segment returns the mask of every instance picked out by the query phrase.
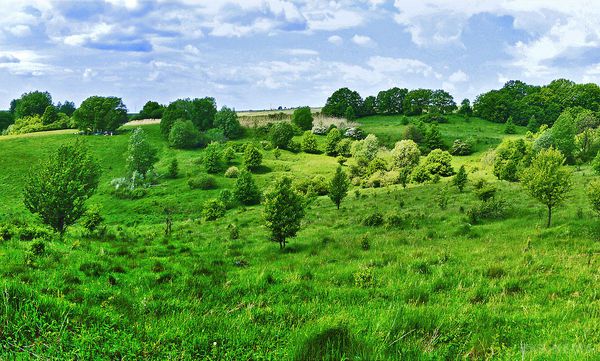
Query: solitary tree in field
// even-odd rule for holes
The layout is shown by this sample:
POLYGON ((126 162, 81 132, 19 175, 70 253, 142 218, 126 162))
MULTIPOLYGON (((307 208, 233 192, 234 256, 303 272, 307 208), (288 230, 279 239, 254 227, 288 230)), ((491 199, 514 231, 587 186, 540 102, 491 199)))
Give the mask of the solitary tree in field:
POLYGON ((129 140, 127 155, 127 169, 130 174, 137 172, 140 174, 145 176, 153 167, 158 160, 157 151, 149 142, 145 133, 140 127, 134 130, 129 140))
POLYGON ((127 114, 127 109, 120 98, 114 97, 110 97, 92 96, 83 101, 79 108, 72 114, 78 129, 84 131, 114 131, 122 125, 126 123, 128 119, 127 114))
POLYGON ((85 204, 86 200, 91 197, 97 188, 101 169, 80 141, 72 145, 62 145, 41 166, 29 175, 24 191, 24 203, 27 209, 40 217, 43 222, 62 235, 67 227, 75 223, 86 211, 85 204))
POLYGON ((552 210, 555 206, 559 205, 565 200, 568 193, 572 187, 571 173, 567 168, 563 166, 565 159, 561 152, 552 148, 541 150, 532 162, 531 166, 524 170, 521 177, 521 182, 531 195, 542 203, 548 207, 548 214, 547 227, 550 227, 551 223, 552 210))
POLYGON ((468 178, 464 165, 462 165, 457 173, 454 177, 453 180, 453 184, 457 187, 460 192, 463 192, 465 186, 468 180, 468 178))
POLYGON ((304 198, 293 190, 291 179, 287 177, 284 177, 275 181, 274 185, 264 194, 264 209, 263 214, 266 226, 271 231, 271 240, 279 243, 281 250, 285 247, 287 238, 294 237, 300 228, 301 221, 305 215, 304 198))
POLYGON ((330 182, 328 192, 330 198, 336 206, 338 210, 342 201, 347 195, 348 190, 350 183, 346 174, 343 170, 339 165, 333 178, 330 182))
POLYGON ((308 130, 312 129, 313 123, 313 118, 310 107, 306 106, 304 107, 300 107, 294 110, 292 117, 292 123, 296 125, 303 130, 308 130))

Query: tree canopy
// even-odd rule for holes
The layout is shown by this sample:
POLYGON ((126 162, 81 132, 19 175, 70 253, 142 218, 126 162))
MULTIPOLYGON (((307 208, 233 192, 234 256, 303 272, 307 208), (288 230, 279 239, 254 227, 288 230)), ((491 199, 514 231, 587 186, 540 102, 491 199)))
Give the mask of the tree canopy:
POLYGON ((73 114, 74 121, 78 129, 86 132, 107 131, 114 131, 124 124, 128 121, 127 113, 127 109, 120 98, 116 97, 110 97, 92 96, 83 101, 81 105, 73 114))

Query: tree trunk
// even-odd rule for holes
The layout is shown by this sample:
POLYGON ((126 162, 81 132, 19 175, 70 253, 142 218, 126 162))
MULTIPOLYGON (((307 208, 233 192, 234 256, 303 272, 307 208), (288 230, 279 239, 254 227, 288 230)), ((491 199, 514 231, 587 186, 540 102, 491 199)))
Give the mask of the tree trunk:
POLYGON ((547 224, 547 228, 550 228, 551 224, 552 208, 551 206, 548 206, 548 215, 547 224))

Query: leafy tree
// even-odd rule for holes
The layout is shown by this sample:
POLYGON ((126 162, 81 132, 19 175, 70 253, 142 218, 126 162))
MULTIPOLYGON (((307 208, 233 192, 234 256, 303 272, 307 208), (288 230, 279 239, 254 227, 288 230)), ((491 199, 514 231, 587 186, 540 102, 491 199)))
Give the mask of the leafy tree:
POLYGON ((378 113, 381 114, 391 115, 394 114, 403 114, 403 102, 409 90, 395 87, 390 89, 381 91, 378 94, 376 100, 376 108, 378 113))
POLYGON ((165 106, 160 104, 155 101, 148 101, 144 105, 137 118, 140 119, 161 119, 165 110, 165 106))
POLYGON ((271 232, 271 240, 279 243, 281 250, 285 247, 287 239, 295 236, 300 229, 301 221, 305 215, 305 206, 303 197, 294 191, 292 187, 292 180, 288 177, 284 177, 275 181, 274 185, 264 194, 264 207, 263 214, 266 226, 271 232))
POLYGON ((418 127, 413 124, 408 124, 404 129, 402 133, 402 139, 408 140, 412 140, 416 143, 419 144, 423 142, 424 135, 422 130, 418 127))
POLYGON ((348 106, 345 111, 344 116, 348 121, 352 121, 356 119, 356 113, 353 107, 352 106, 348 106))
POLYGON ((42 116, 42 122, 44 125, 48 125, 54 123, 59 119, 57 111, 55 107, 51 105, 47 106, 42 116))
POLYGON ((217 142, 211 142, 206 148, 204 154, 204 162, 207 173, 216 173, 220 171, 221 165, 221 155, 222 157, 220 146, 217 142))
POLYGON ((189 100, 178 99, 167 106, 163 112, 160 124, 160 128, 162 133, 165 138, 169 138, 170 133, 171 129, 177 120, 183 120, 181 121, 189 120, 191 123, 191 105, 189 100))
POLYGON ((600 215, 600 180, 593 180, 589 185, 587 191, 588 198, 591 204, 594 211, 599 215, 600 215))
POLYGON ((204 98, 197 98, 192 100, 188 99, 179 99, 169 104, 163 113, 161 120, 161 131, 164 137, 168 137, 171 128, 176 120, 182 119, 191 121, 197 129, 202 131, 207 130, 213 127, 215 118, 217 111, 215 98, 206 97, 204 98))
POLYGON ((86 212, 85 201, 91 197, 97 188, 100 175, 100 167, 81 142, 77 142, 72 145, 62 145, 37 169, 29 175, 24 191, 24 204, 29 211, 39 216, 43 222, 62 235, 67 227, 75 223, 86 212))
POLYGON ((327 100, 325 105, 322 110, 322 114, 338 117, 345 117, 348 107, 352 107, 356 115, 360 116, 362 113, 361 111, 363 107, 363 101, 359 93, 346 88, 341 88, 334 92, 327 100))
POLYGON ((337 155, 337 148, 338 144, 342 138, 342 136, 340 132, 337 128, 332 128, 327 134, 326 139, 325 150, 326 154, 332 156, 337 155))
POLYGON ((7 128, 12 124, 14 123, 14 119, 12 113, 8 111, 0 111, 0 132, 7 128))
POLYGON ((229 147, 226 147, 223 153, 223 159, 226 163, 230 164, 235 158, 235 151, 232 146, 227 146, 229 147))
POLYGON ((292 117, 292 123, 299 127, 300 129, 305 130, 311 130, 313 126, 313 116, 310 107, 306 106, 304 107, 300 107, 294 110, 292 117))
POLYGON ((429 99, 428 112, 438 114, 449 114, 453 112, 457 107, 452 95, 445 91, 440 89, 432 92, 429 99))
POLYGON ((179 167, 177 158, 173 158, 169 164, 169 167, 167 173, 167 177, 173 179, 177 178, 179 171, 179 167))
POLYGON ((74 102, 70 101, 66 101, 63 103, 59 102, 56 106, 56 108, 59 113, 63 113, 68 116, 72 116, 76 109, 75 104, 74 102))
POLYGON ((519 173, 530 164, 532 151, 530 144, 526 143, 521 139, 514 140, 506 139, 496 149, 496 153, 494 158, 493 173, 498 179, 514 182, 518 181, 519 173))
POLYGON ((422 115, 423 111, 427 109, 430 103, 430 99, 432 95, 432 91, 428 89, 416 89, 408 92, 405 97, 403 103, 403 110, 406 115, 422 115))
POLYGON ((564 111, 558 118, 550 130, 552 138, 552 143, 565 157, 568 162, 572 162, 575 149, 575 143, 576 127, 574 118, 570 112, 564 111))
POLYGON ((457 113, 466 117, 470 117, 473 113, 473 110, 470 103, 469 99, 466 99, 466 98, 462 100, 461 105, 458 110, 457 113))
POLYGON ((217 199, 209 199, 204 205, 202 211, 202 215, 205 221, 213 221, 218 219, 224 216, 226 211, 226 207, 224 203, 217 199))
POLYGON ((241 203, 245 205, 252 205, 260 203, 260 192, 250 172, 246 170, 241 170, 239 173, 235 183, 234 190, 234 194, 237 200, 241 203))
POLYGON ((528 130, 533 133, 536 133, 539 129, 541 125, 541 123, 535 115, 532 115, 528 122, 527 127, 528 130))
POLYGON ((145 176, 149 171, 153 169, 154 164, 158 161, 157 150, 150 143, 141 127, 137 127, 133 132, 130 138, 127 153, 126 167, 130 175, 136 172, 145 176))
POLYGON ((377 137, 373 134, 369 134, 364 140, 357 141, 352 144, 352 154, 357 160, 360 164, 365 165, 371 161, 375 158, 379 150, 379 143, 377 137))
POLYGON ((443 142, 442 136, 437 125, 434 123, 429 124, 425 130, 424 137, 424 144, 426 148, 430 150, 439 149, 443 149, 445 146, 443 142))
POLYGON ((512 117, 509 117, 509 118, 505 124, 504 131, 505 134, 516 134, 516 128, 512 117))
POLYGON ((287 149, 289 146, 294 134, 293 128, 291 124, 287 122, 278 122, 271 127, 270 134, 270 138, 273 148, 278 147, 278 148, 287 149))
POLYGON ((521 181, 524 187, 532 196, 548 207, 548 216, 547 227, 550 227, 551 223, 552 209, 557 206, 563 203, 572 187, 572 173, 564 166, 565 158, 559 150, 548 148, 540 151, 537 156, 533 159, 531 166, 524 170, 521 177, 521 181))
POLYGON ((181 119, 176 121, 170 129, 168 138, 169 146, 173 148, 180 149, 189 149, 197 146, 200 140, 200 133, 190 120, 185 120, 181 119))
POLYGON ((451 164, 452 160, 452 157, 449 152, 439 149, 435 149, 429 153, 425 159, 424 165, 431 175, 438 175, 444 177, 453 175, 454 171, 451 164))
POLYGON ((214 125, 222 130, 226 138, 231 139, 236 139, 242 137, 242 128, 237 115, 236 111, 225 106, 223 106, 220 111, 217 112, 214 118, 214 125))
POLYGON ((308 130, 304 132, 301 143, 302 151, 303 151, 307 153, 317 153, 319 152, 317 143, 317 139, 315 135, 309 130, 308 130))
POLYGON ((363 103, 363 115, 366 116, 375 115, 376 113, 376 98, 373 96, 369 96, 367 97, 366 97, 363 103))
POLYGON ((419 149, 417 144, 412 140, 408 139, 409 140, 403 140, 396 143, 394 148, 392 151, 392 157, 394 162, 394 166, 398 168, 404 168, 406 167, 411 168, 419 164, 420 157, 421 153, 419 149))
POLYGON ((48 106, 52 106, 52 97, 48 92, 34 91, 33 92, 23 93, 19 99, 14 100, 14 104, 11 102, 11 109, 14 109, 14 118, 17 119, 29 116, 33 116, 37 115, 42 116, 48 106))
POLYGON ((262 154, 258 148, 252 143, 247 143, 245 147, 243 160, 246 168, 251 171, 259 168, 262 163, 262 158, 263 158, 262 154))
POLYGON ((457 187, 459 191, 459 192, 463 192, 465 185, 467 184, 468 178, 464 165, 461 165, 458 172, 457 173, 454 177, 453 180, 453 185, 457 187))
POLYGON ((329 184, 328 191, 329 197, 336 206, 338 210, 342 201, 347 195, 350 183, 346 174, 340 165, 338 167, 335 174, 329 184))
POLYGON ((594 170, 596 174, 600 175, 600 150, 596 155, 592 161, 591 166, 592 164, 592 169, 594 170))
POLYGON ((114 131, 128 121, 127 113, 127 109, 120 98, 114 97, 108 97, 92 96, 83 101, 80 107, 74 112, 73 117, 78 129, 86 132, 107 131, 114 131))

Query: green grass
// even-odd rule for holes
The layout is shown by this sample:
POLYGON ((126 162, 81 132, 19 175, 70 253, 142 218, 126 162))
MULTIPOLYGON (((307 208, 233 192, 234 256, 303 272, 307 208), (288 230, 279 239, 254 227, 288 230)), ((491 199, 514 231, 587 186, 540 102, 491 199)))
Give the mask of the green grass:
MULTIPOLYGON (((63 240, 46 239, 46 255, 30 256, 31 241, 16 239, 0 242, 0 358, 115 359, 206 359, 213 360, 412 359, 594 360, 600 352, 600 242, 600 227, 585 198, 585 185, 594 177, 587 167, 575 172, 576 186, 568 203, 556 211, 552 229, 544 229, 545 209, 523 192, 518 184, 496 181, 500 196, 510 205, 507 219, 469 225, 464 211, 477 202, 470 184, 463 194, 451 188, 447 210, 438 208, 435 196, 448 180, 433 184, 352 190, 338 211, 328 197, 318 197, 308 208, 302 229, 283 252, 269 240, 261 219, 261 206, 237 207, 215 222, 200 221, 202 204, 234 181, 217 175, 219 190, 188 190, 187 175, 204 174, 203 166, 196 161, 203 151, 174 151, 167 147, 156 124, 143 127, 160 151, 159 173, 164 173, 172 157, 177 157, 182 175, 176 180, 164 179, 141 200, 120 200, 110 195, 110 180, 124 174, 124 156, 128 135, 85 137, 104 170, 98 193, 88 202, 100 205, 109 229, 105 237, 88 236, 79 225, 72 228, 63 240), (402 217, 399 227, 365 227, 361 220, 375 212, 402 217), (174 233, 169 239, 164 236, 164 207, 174 208, 174 233), (230 241, 228 227, 231 223, 240 228, 240 239, 230 241)), ((39 224, 22 206, 21 192, 27 171, 61 143, 75 140, 76 134, 51 134, 0 140, 0 223, 16 218, 39 224)), ((338 163, 331 156, 284 152, 278 161, 270 151, 264 152, 264 170, 255 176, 262 188, 278 175, 289 174, 302 178, 320 174, 331 177, 338 163)), ((494 178, 480 159, 486 149, 503 139, 503 126, 473 119, 468 124, 453 116, 450 123, 439 127, 446 139, 473 137, 485 139, 474 156, 454 158, 455 165, 469 164, 470 178, 494 178)), ((402 131, 394 117, 373 117, 359 121, 364 129, 394 143, 402 131)))

